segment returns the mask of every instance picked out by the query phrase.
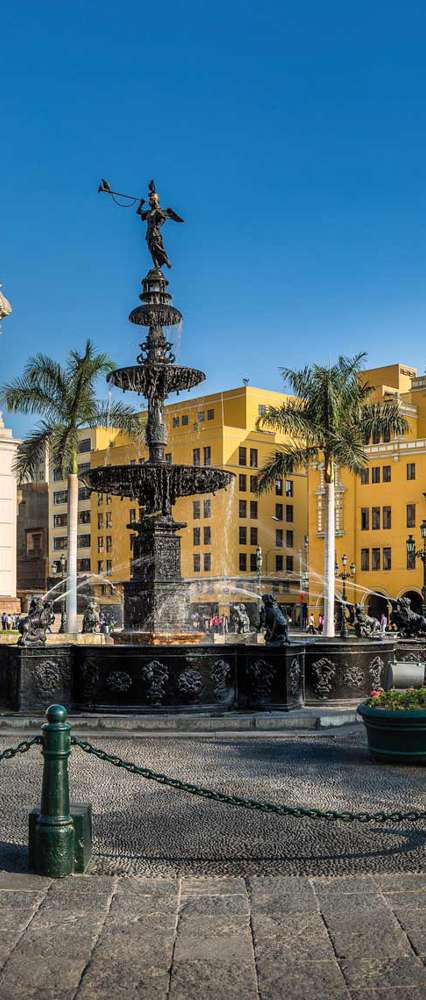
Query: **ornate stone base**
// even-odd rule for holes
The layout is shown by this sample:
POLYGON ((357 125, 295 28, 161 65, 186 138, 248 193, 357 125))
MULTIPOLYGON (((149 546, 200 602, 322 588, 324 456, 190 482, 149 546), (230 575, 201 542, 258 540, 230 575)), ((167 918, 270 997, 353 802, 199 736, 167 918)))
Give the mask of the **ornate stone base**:
POLYGON ((124 630, 112 633, 112 638, 115 644, 120 645, 142 645, 165 646, 188 645, 196 645, 202 643, 205 639, 205 633, 197 632, 157 632, 124 630))

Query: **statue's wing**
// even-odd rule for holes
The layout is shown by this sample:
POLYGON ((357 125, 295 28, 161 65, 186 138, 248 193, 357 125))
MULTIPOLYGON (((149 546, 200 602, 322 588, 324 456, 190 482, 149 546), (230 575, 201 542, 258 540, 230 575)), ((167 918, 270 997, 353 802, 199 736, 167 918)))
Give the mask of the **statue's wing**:
POLYGON ((166 216, 171 219, 177 222, 182 223, 185 221, 176 213, 175 213, 173 209, 169 208, 168 208, 164 210, 166 216))

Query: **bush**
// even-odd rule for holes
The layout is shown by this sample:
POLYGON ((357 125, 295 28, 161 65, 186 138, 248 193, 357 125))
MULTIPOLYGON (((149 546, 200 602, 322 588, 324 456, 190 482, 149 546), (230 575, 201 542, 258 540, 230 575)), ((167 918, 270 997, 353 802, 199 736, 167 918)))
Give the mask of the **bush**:
POLYGON ((365 703, 370 707, 382 708, 388 710, 399 710, 426 709, 426 687, 416 689, 412 688, 405 690, 397 690, 393 688, 385 692, 382 688, 372 691, 370 696, 365 703))

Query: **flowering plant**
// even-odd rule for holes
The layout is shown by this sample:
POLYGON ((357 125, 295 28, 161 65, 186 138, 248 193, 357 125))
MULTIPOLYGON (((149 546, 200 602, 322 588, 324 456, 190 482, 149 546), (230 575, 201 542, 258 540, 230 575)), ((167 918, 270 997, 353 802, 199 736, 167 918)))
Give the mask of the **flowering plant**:
POLYGON ((382 708, 388 710, 395 710, 426 709, 426 687, 416 689, 410 688, 403 690, 397 690, 393 688, 385 692, 383 688, 377 688, 371 691, 370 695, 366 702, 369 707, 373 707, 382 708))

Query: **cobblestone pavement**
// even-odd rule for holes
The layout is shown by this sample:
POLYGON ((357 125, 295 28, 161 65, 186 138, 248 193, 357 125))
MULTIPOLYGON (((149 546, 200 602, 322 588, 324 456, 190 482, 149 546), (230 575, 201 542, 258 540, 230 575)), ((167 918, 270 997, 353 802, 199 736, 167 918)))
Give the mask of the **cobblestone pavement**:
POLYGON ((130 1000, 281 1000, 414 1000, 426 996, 426 877, 410 874, 328 878, 273 876, 165 879, 138 877, 82 876, 55 882, 35 876, 0 873, 0 998, 8 1000, 130 1000))
MULTIPOLYGON (((426 823, 384 824, 352 824, 285 817, 250 812, 240 808, 203 800, 130 774, 76 750, 72 752, 70 770, 72 799, 93 802, 95 839, 92 871, 97 874, 154 875, 160 876, 293 874, 322 875, 425 870, 426 823)), ((108 735, 92 739, 93 743, 139 764, 219 790, 280 803, 362 810, 425 808, 425 768, 385 766, 374 763, 367 754, 363 727, 356 726, 326 734, 286 735, 281 738, 172 738, 110 739, 108 735)), ((37 747, 26 754, 0 764, 2 799, 0 814, 0 868, 16 871, 26 869, 27 812, 40 802, 41 756, 37 747)), ((16 741, 1 737, 0 749, 16 741)))

